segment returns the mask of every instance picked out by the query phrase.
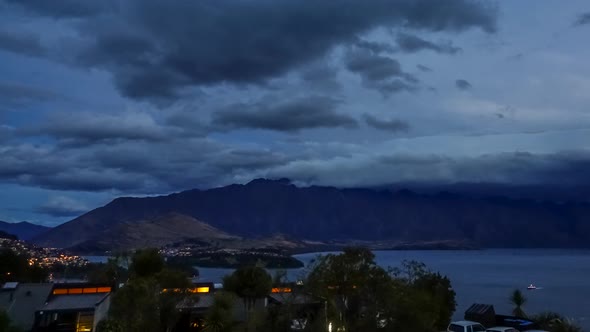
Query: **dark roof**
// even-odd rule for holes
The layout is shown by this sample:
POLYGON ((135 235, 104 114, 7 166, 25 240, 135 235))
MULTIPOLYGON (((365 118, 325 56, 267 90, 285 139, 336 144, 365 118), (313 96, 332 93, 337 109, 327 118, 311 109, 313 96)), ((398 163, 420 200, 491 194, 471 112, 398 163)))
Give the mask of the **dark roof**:
POLYGON ((70 295, 66 295, 54 296, 47 304, 37 309, 40 311, 65 311, 76 310, 93 309, 111 294, 107 293, 99 293, 97 294, 88 294, 70 295))
POLYGON ((483 304, 473 303, 465 312, 465 314, 477 314, 479 315, 492 313, 490 314, 495 314, 495 311, 493 305, 483 304))
POLYGON ((49 283, 35 284, 20 283, 14 292, 13 299, 8 308, 7 312, 14 324, 26 330, 30 330, 33 326, 36 310, 45 303, 52 290, 53 284, 49 283))

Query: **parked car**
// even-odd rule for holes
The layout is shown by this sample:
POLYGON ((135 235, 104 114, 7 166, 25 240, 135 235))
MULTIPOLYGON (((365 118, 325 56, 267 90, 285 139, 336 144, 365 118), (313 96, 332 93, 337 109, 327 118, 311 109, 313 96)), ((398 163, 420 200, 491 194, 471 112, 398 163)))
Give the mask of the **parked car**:
POLYGON ((482 325, 479 323, 471 321, 457 321, 455 322, 451 322, 447 328, 447 332, 486 332, 486 328, 482 325))
POLYGON ((492 327, 487 329, 486 331, 489 332, 520 332, 520 331, 516 329, 511 327, 506 327, 501 326, 497 327, 492 327))

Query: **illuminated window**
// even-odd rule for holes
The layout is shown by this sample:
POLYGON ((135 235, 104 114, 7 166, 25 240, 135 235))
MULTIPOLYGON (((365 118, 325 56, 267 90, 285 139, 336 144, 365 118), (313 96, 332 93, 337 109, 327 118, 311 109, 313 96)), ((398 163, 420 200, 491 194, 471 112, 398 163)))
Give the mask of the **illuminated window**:
POLYGON ((83 291, 84 294, 88 294, 97 293, 97 288, 84 288, 83 291))
POLYGON ((97 293, 106 293, 111 292, 111 287, 98 287, 97 289, 97 293))
POLYGON ((94 320, 94 316, 93 313, 79 313, 77 322, 76 327, 76 332, 88 332, 92 331, 93 324, 94 320))
POLYGON ((197 287, 196 289, 196 293, 209 293, 210 289, 209 287, 197 287))
POLYGON ((280 288, 278 287, 276 288, 272 288, 271 292, 274 293, 291 293, 292 291, 292 289, 287 287, 280 288))
POLYGON ((83 288, 71 288, 68 290, 68 294, 82 294, 83 290, 83 288))
POLYGON ((64 295, 68 293, 68 289, 54 289, 53 291, 53 295, 64 295))

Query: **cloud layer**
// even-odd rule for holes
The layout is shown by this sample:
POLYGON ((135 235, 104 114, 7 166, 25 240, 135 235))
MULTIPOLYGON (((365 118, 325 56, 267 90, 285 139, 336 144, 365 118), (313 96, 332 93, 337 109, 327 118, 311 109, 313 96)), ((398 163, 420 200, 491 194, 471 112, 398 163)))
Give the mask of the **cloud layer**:
MULTIPOLYGON (((207 2, 176 2, 172 3, 150 0, 135 1, 106 1, 101 4, 80 4, 74 1, 56 1, 48 5, 42 1, 14 2, 14 6, 21 6, 36 14, 64 18, 82 18, 83 22, 74 26, 80 36, 69 49, 78 51, 68 60, 81 66, 92 66, 111 71, 122 94, 132 98, 175 97, 183 88, 229 82, 240 84, 261 83, 324 55, 339 44, 354 42, 359 35, 381 26, 404 26, 409 28, 436 31, 448 30, 459 31, 475 27, 487 32, 496 31, 495 13, 493 9, 478 2, 465 0, 451 0, 443 2, 434 0, 400 1, 377 0, 364 2, 349 0, 334 1, 322 0, 311 3, 290 0, 283 2, 264 0, 248 2, 221 1, 207 2)), ((419 46, 414 46, 411 39, 405 46, 427 48, 442 51, 451 49, 427 43, 419 46)))

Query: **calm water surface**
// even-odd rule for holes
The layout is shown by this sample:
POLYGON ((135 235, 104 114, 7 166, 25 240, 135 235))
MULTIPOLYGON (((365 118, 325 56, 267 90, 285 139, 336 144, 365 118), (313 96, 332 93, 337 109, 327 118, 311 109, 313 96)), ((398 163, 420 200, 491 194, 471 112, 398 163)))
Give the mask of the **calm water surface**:
MULTIPOLYGON (((508 300, 511 291, 517 288, 522 290, 529 300, 523 309, 530 314, 549 310, 559 312, 578 321, 586 331, 590 331, 590 250, 547 250, 496 249, 476 251, 375 251, 377 263, 383 267, 397 266, 404 260, 416 260, 426 263, 431 270, 440 272, 449 277, 456 292, 458 305, 454 319, 461 319, 465 310, 473 303, 493 304, 497 313, 509 314, 512 308, 508 300), (541 289, 528 292, 525 288, 532 282, 541 289)), ((223 276, 232 271, 228 269, 199 268, 202 281, 220 281, 223 276)), ((288 274, 291 280, 296 280, 304 273, 304 269, 291 269, 288 274)), ((318 253, 295 255, 307 265, 318 253)))

